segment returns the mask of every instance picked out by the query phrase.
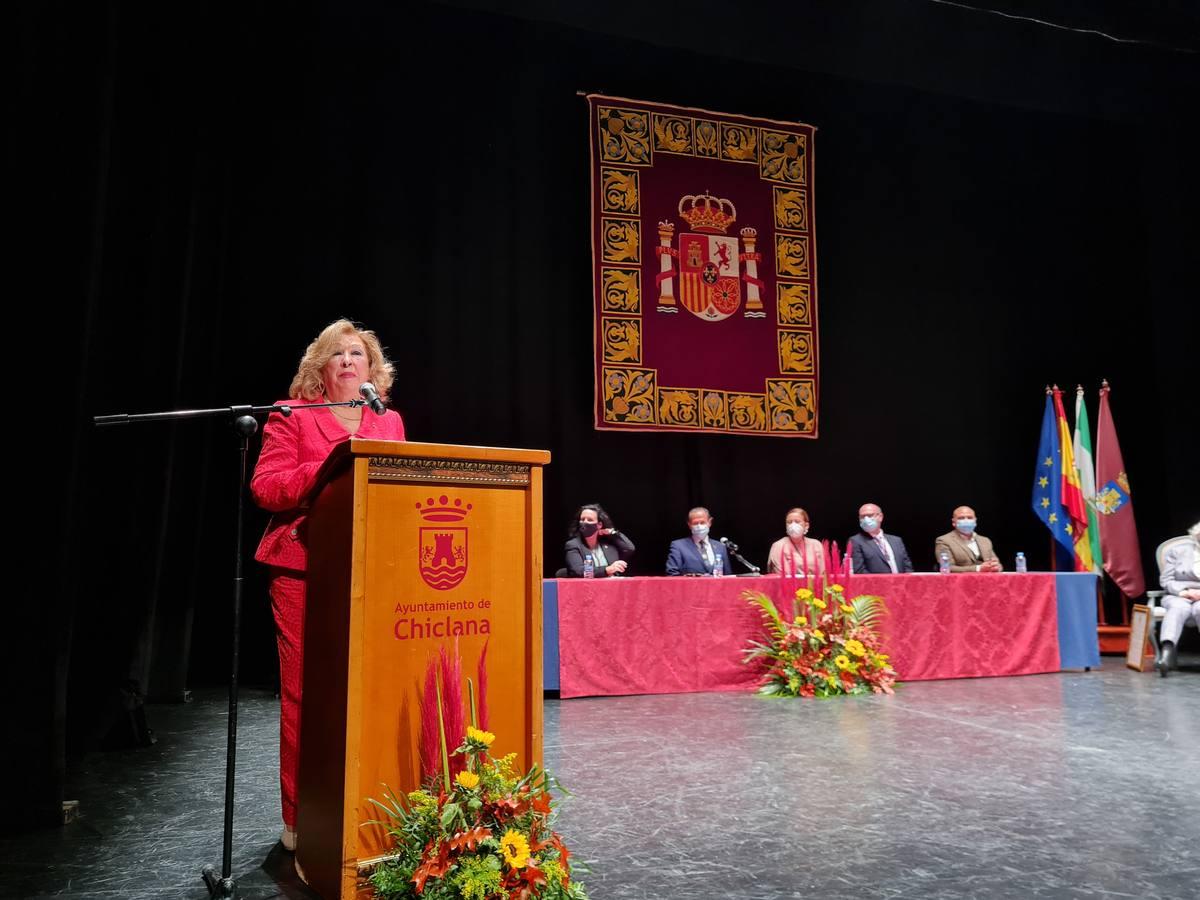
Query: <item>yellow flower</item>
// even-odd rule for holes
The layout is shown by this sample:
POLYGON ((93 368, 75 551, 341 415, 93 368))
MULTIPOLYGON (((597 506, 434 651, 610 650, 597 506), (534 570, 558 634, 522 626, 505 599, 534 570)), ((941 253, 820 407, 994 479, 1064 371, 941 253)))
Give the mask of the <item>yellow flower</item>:
POLYGON ((795 624, 803 626, 808 623, 807 616, 798 616, 795 620, 795 624))
POLYGON ((807 588, 801 588, 796 591, 795 596, 798 600, 807 600, 813 597, 813 592, 807 588))
POLYGON ((530 856, 530 849, 526 837, 514 829, 508 829, 501 840, 501 848, 504 859, 512 869, 519 869, 527 866, 530 856))
POLYGON ((866 649, 862 643, 855 639, 850 639, 845 643, 846 650, 858 657, 863 657, 866 653, 866 649))
POLYGON ((826 609, 828 604, 823 600, 819 598, 814 597, 811 602, 816 607, 821 610, 826 609))
POLYGON ((437 810, 437 799, 422 791, 408 792, 407 797, 410 809, 416 813, 429 812, 433 812, 437 810))
POLYGON ((845 614, 852 614, 854 611, 854 607, 843 603, 840 606, 841 611, 845 614))
POLYGON ((515 763, 517 754, 514 750, 496 762, 495 767, 497 773, 506 778, 514 778, 516 774, 515 763))
POLYGON ((842 585, 835 584, 831 586, 831 590, 837 593, 842 593, 844 589, 842 585))
POLYGON ((824 632, 819 629, 814 629, 812 632, 812 636, 823 642, 826 638, 824 632))
POLYGON ((470 790, 478 786, 481 777, 475 773, 463 770, 456 775, 455 780, 457 784, 466 789, 470 790))
POLYGON ((849 657, 843 654, 836 656, 834 662, 839 669, 844 670, 850 668, 851 664, 849 657))
POLYGON ((468 726, 466 735, 469 740, 487 747, 491 746, 495 739, 495 735, 490 732, 477 729, 472 726, 468 726))

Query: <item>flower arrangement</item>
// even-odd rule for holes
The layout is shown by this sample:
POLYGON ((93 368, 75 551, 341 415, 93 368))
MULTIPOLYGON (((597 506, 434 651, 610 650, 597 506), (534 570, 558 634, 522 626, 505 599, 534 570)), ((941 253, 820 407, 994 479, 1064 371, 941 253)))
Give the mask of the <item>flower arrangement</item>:
MULTIPOLYGON (((557 807, 550 794, 551 787, 562 790, 555 778, 535 764, 524 774, 515 769, 516 752, 497 759, 490 753, 496 735, 480 727, 472 682, 467 679, 471 724, 464 725, 461 742, 451 754, 447 752, 448 721, 461 721, 462 709, 448 711, 446 698, 455 694, 455 685, 444 686, 437 673, 451 678, 462 670, 456 654, 452 662, 443 650, 440 663, 431 663, 432 681, 427 676, 426 687, 433 686, 434 710, 422 709, 422 747, 428 747, 426 731, 433 730, 440 764, 431 774, 427 765, 424 786, 399 798, 388 788, 382 800, 369 799, 387 818, 367 823, 384 826, 394 845, 394 853, 376 866, 370 878, 376 897, 388 900, 417 897, 442 900, 588 900, 584 885, 572 877, 571 854, 560 835, 552 829, 557 807)), ((433 754, 423 751, 423 761, 433 754)))
POLYGON ((879 596, 861 595, 849 600, 850 558, 839 559, 836 542, 832 548, 824 543, 824 578, 817 586, 810 574, 804 586, 794 591, 794 599, 788 598, 786 592, 791 590, 788 579, 781 577, 791 614, 789 620, 765 593, 748 591, 742 596, 762 612, 767 639, 753 642, 743 655, 746 663, 758 661, 766 665, 759 693, 776 696, 828 697, 851 694, 893 693, 897 676, 874 628, 886 607, 879 596))

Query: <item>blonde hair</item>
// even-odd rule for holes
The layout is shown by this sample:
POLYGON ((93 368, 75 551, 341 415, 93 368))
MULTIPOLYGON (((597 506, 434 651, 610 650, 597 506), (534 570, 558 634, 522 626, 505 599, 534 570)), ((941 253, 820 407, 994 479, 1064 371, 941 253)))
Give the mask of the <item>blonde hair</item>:
POLYGON ((380 397, 386 401, 394 379, 394 365, 386 358, 381 344, 373 331, 363 329, 360 325, 347 319, 340 319, 325 327, 306 349, 289 389, 289 397, 295 399, 318 400, 326 388, 322 379, 322 369, 332 356, 341 338, 350 335, 361 340, 367 352, 368 366, 368 379, 375 387, 380 397))
POLYGON ((793 513, 798 513, 806 523, 810 523, 810 517, 805 509, 797 507, 789 510, 785 515, 785 520, 793 513))

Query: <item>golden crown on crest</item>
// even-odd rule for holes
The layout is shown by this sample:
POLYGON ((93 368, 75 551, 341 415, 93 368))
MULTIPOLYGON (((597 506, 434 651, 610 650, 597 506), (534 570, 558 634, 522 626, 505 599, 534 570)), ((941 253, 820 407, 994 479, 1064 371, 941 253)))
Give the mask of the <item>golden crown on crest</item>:
POLYGON ((703 194, 682 196, 678 206, 679 215, 686 221, 693 231, 709 233, 726 233, 727 229, 736 221, 736 208, 730 200, 713 196, 706 190, 703 194))

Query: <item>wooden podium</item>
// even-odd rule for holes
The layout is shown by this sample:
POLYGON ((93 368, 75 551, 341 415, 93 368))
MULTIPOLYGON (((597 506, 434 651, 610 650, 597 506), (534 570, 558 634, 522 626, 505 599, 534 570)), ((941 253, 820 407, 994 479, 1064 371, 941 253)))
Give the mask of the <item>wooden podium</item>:
MULTIPOLYGON (((542 471, 551 456, 544 451, 352 440, 333 453, 313 494, 307 534, 309 557, 298 801, 298 862, 309 885, 326 900, 358 897, 363 879, 388 847, 383 829, 362 824, 380 814, 365 798, 382 798, 385 784, 399 797, 420 785, 419 703, 426 666, 444 648, 461 653, 464 679, 475 676, 478 658, 487 643, 489 729, 497 735, 494 755, 516 751, 521 766, 542 762, 542 471)), ((461 737, 446 735, 452 751, 461 737)))

